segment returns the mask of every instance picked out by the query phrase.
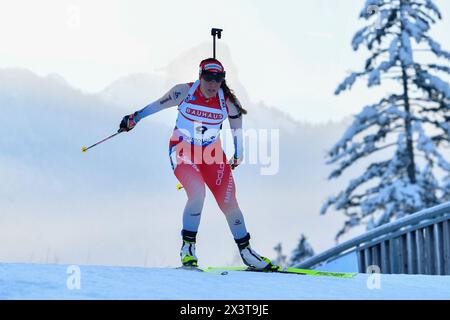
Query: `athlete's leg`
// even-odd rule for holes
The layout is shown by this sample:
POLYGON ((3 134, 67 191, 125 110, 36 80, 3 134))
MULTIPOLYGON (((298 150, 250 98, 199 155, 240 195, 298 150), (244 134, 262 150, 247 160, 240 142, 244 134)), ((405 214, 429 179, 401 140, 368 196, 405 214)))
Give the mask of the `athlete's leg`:
POLYGON ((226 156, 221 147, 220 140, 213 146, 209 146, 204 149, 204 157, 217 159, 213 162, 207 161, 199 166, 204 180, 215 197, 218 204, 226 218, 230 229, 237 244, 244 263, 250 267, 264 270, 278 267, 273 266, 270 260, 260 255, 250 247, 250 235, 247 231, 244 221, 243 215, 237 203, 235 183, 232 174, 230 166, 227 162, 226 156))
POLYGON ((213 145, 211 145, 205 148, 204 157, 210 157, 212 155, 217 161, 202 164, 199 166, 204 180, 213 194, 220 208, 224 214, 228 223, 230 229, 235 239, 239 239, 244 237, 248 234, 242 212, 238 205, 236 197, 235 183, 229 166, 225 154, 220 146, 220 140, 213 145), (214 156, 218 152, 218 157, 214 156))
POLYGON ((183 156, 183 152, 180 153, 181 148, 173 148, 171 155, 171 161, 174 173, 177 178, 182 185, 188 198, 183 213, 183 230, 197 233, 199 225, 200 224, 201 214, 203 208, 205 196, 205 183, 197 165, 193 164, 188 156, 183 156))

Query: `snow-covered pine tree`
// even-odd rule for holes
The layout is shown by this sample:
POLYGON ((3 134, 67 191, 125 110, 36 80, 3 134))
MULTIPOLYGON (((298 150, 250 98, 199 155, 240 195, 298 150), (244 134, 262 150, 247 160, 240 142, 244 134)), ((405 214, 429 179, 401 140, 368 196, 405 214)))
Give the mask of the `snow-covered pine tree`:
POLYGON ((275 251, 277 255, 275 259, 272 260, 275 264, 279 266, 284 267, 286 266, 286 260, 287 256, 283 254, 282 244, 280 243, 278 243, 274 248, 275 251))
POLYGON ((349 167, 364 158, 370 163, 360 176, 350 181, 345 189, 327 200, 321 208, 321 215, 331 206, 347 215, 345 226, 336 234, 337 239, 355 225, 367 224, 368 229, 381 225, 389 221, 448 200, 450 196, 450 164, 442 155, 442 147, 448 146, 450 141, 450 87, 442 77, 448 77, 450 70, 448 64, 450 53, 442 49, 439 43, 432 39, 429 32, 432 24, 442 17, 438 7, 430 0, 367 0, 359 16, 369 21, 378 15, 378 27, 368 25, 357 32, 352 41, 353 50, 357 51, 364 44, 372 55, 366 61, 364 71, 351 73, 336 90, 336 95, 350 88, 358 78, 367 78, 369 87, 386 84, 396 91, 388 94, 376 103, 367 106, 358 114, 354 116, 354 120, 343 136, 327 154, 327 164, 337 164, 337 168, 330 174, 329 179, 337 178, 349 167), (383 161, 373 161, 374 156, 389 154, 383 161))
POLYGON ((304 260, 310 257, 314 256, 314 251, 312 247, 309 243, 303 233, 300 238, 299 242, 296 248, 293 250, 289 263, 290 266, 295 266, 297 265, 304 260))

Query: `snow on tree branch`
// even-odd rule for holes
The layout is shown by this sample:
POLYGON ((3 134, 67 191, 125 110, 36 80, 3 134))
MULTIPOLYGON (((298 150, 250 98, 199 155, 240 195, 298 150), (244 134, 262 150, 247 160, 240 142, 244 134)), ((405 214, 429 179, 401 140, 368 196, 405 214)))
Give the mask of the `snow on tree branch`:
POLYGON ((442 15, 432 0, 396 0, 392 1, 366 0, 359 17, 369 21, 377 13, 380 20, 379 27, 365 26, 356 33, 352 40, 352 47, 356 51, 364 44, 372 55, 365 61, 365 68, 361 71, 353 71, 335 90, 336 95, 351 89, 358 78, 367 76, 367 87, 390 85, 396 81, 396 86, 387 87, 398 91, 382 98, 378 103, 365 106, 362 111, 355 115, 352 123, 327 154, 327 163, 338 166, 329 174, 329 179, 340 177, 344 171, 354 167, 357 162, 364 160, 369 163, 364 171, 355 178, 349 180, 346 188, 334 196, 330 196, 322 206, 320 213, 325 214, 330 207, 342 212, 347 218, 342 229, 337 234, 337 239, 350 229, 358 225, 365 224, 369 229, 403 216, 450 199, 450 164, 438 148, 444 142, 450 143, 450 85, 435 73, 450 74, 450 67, 442 64, 418 61, 419 55, 415 56, 416 48, 422 51, 424 46, 431 49, 425 52, 435 58, 444 58, 450 61, 450 53, 444 50, 429 34, 431 26, 436 22, 435 16, 440 20, 442 15), (376 152, 377 161, 372 160, 376 152), (438 175, 437 169, 445 173, 438 175))

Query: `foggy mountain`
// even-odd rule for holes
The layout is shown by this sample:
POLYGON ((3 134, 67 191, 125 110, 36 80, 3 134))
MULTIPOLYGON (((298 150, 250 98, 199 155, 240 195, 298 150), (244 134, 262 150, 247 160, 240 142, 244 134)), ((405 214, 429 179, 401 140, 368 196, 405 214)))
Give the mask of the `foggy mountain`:
MULTIPOLYGON (((0 175, 3 182, 0 186, 0 241, 9 245, 0 247, 0 260, 11 262, 48 262, 155 266, 178 265, 179 257, 181 219, 186 197, 184 191, 175 189, 177 181, 172 172, 168 156, 168 142, 176 116, 176 107, 145 118, 132 132, 122 134, 84 153, 80 147, 90 145, 117 131, 121 118, 158 98, 175 83, 195 81, 198 63, 204 57, 201 46, 181 56, 157 75, 143 73, 119 79, 97 94, 87 94, 71 87, 59 76, 40 77, 25 69, 0 69, 0 104, 5 121, 0 135, 0 175), (163 74, 179 70, 169 77, 163 74)), ((270 257, 274 255, 273 247, 280 241, 284 246, 284 253, 289 255, 302 232, 306 235, 316 251, 321 251, 333 245, 334 236, 343 219, 334 213, 319 216, 319 208, 328 195, 338 190, 339 184, 325 180, 331 169, 324 164, 324 153, 344 131, 347 122, 314 125, 298 122, 276 108, 252 102, 239 82, 230 57, 225 55, 223 59, 231 86, 249 112, 244 118, 244 129, 279 129, 279 171, 273 175, 261 175, 261 164, 244 164, 234 171, 238 197, 255 249, 270 257)), ((198 237, 198 254, 201 265, 240 263, 232 236, 212 196, 208 191, 198 237)), ((231 156, 233 150, 226 147, 226 153, 231 156)))

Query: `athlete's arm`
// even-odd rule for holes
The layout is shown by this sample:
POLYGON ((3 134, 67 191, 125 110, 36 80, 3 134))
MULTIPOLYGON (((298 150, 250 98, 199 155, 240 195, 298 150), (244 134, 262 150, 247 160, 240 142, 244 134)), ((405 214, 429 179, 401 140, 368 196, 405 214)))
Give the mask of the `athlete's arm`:
POLYGON ((182 100, 186 97, 188 93, 190 88, 188 84, 177 84, 172 88, 164 95, 159 99, 149 104, 142 109, 137 111, 141 119, 147 116, 155 113, 167 108, 179 105, 182 100))
POLYGON ((238 109, 235 104, 228 100, 227 99, 227 103, 229 112, 228 118, 229 118, 230 127, 232 131, 233 140, 235 152, 233 158, 230 163, 233 169, 242 162, 243 158, 243 143, 242 120, 242 115, 238 109))
POLYGON ((121 122, 118 132, 127 132, 133 129, 141 119, 151 114, 155 113, 164 109, 178 105, 187 95, 190 88, 188 84, 179 84, 175 86, 161 98, 149 104, 142 109, 124 117, 121 122))

